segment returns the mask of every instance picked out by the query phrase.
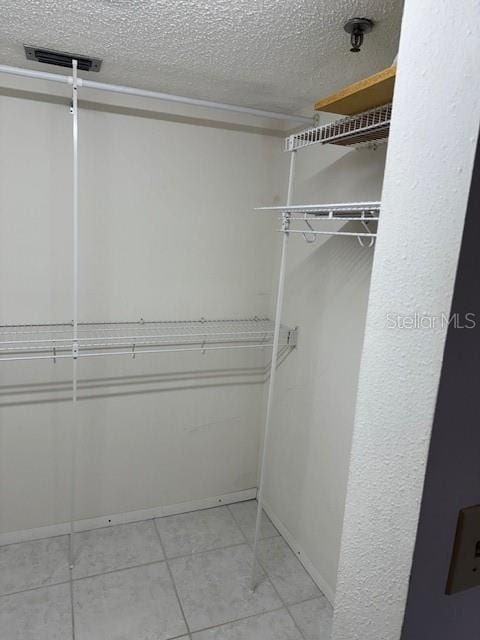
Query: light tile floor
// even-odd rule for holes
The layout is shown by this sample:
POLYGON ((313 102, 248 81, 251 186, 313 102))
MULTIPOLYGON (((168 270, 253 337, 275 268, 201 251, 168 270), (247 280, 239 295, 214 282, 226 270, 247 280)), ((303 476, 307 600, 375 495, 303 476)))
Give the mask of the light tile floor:
POLYGON ((68 567, 68 536, 0 547, 0 637, 10 640, 246 640, 329 640, 332 608, 266 515, 261 531, 259 585, 253 595, 249 588, 256 505, 255 500, 195 512, 79 533, 75 538, 76 565, 71 573, 68 567))

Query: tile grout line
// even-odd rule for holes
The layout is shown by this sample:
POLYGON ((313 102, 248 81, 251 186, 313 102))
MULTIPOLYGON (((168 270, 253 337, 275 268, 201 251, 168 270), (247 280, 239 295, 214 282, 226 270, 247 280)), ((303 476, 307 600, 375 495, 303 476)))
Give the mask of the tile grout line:
MULTIPOLYGON (((280 594, 275 585, 269 574, 267 569, 261 561, 261 560, 257 558, 258 563, 264 572, 273 589, 290 617, 295 627, 299 633, 301 638, 307 640, 304 634, 298 625, 288 606, 286 602, 280 594)), ((253 549, 250 544, 249 547, 253 554, 253 549)))
MULTIPOLYGON (((325 595, 322 591, 306 568, 305 568, 301 562, 302 567, 317 588, 320 593, 316 596, 307 598, 291 604, 284 604, 287 608, 313 600, 320 598, 324 598, 327 599, 325 595)), ((277 535, 261 537, 259 540, 259 542, 266 540, 271 540, 279 537, 286 544, 288 548, 294 556, 298 561, 298 555, 283 536, 278 531, 277 535)), ((254 541, 249 541, 246 535, 244 534, 247 543, 252 550, 254 541)), ((237 523, 240 529, 241 528, 236 519, 232 511, 230 509, 232 516, 237 523)), ((263 510, 264 517, 268 517, 267 513, 263 510)), ((264 570, 268 575, 267 569, 262 565, 261 565, 264 570)), ((226 505, 228 509, 231 505, 226 505)), ((275 525, 272 524, 276 530, 275 525)))
MULTIPOLYGON (((75 577, 72 576, 72 581, 75 582, 92 578, 96 578, 101 576, 123 571, 149 566, 165 562, 165 558, 160 558, 160 559, 145 563, 138 564, 105 571, 98 573, 75 577)), ((0 593, 0 598, 16 595, 28 592, 51 587, 69 584, 70 580, 70 579, 58 582, 45 584, 18 590, 18 591, 4 593, 0 593)), ((240 546, 244 546, 245 542, 242 541, 241 543, 208 549, 178 556, 170 557, 169 560, 173 560, 191 557, 214 551, 226 550, 240 546)))
MULTIPOLYGON (((291 612, 287 603, 280 594, 273 581, 266 567, 258 557, 257 561, 259 565, 264 572, 267 578, 275 592, 291 619, 295 627, 299 633, 301 638, 307 640, 304 634, 298 625, 294 617, 291 612)), ((249 543, 249 547, 253 554, 253 547, 249 543)))
POLYGON ((244 545, 246 543, 243 541, 241 542, 227 545, 223 546, 210 548, 198 551, 191 552, 186 554, 171 556, 167 559, 171 560, 175 560, 179 559, 192 557, 213 551, 227 550, 233 548, 244 545))
MULTIPOLYGON (((164 562, 166 557, 165 552, 162 547, 163 552, 165 557, 148 562, 122 567, 84 576, 74 577, 73 580, 76 581, 84 580, 89 578, 93 578, 121 571, 148 566, 159 563, 164 562)), ((168 560, 173 560, 190 557, 213 551, 233 548, 238 546, 242 546, 246 543, 243 542, 221 547, 188 553, 177 556, 169 557, 168 560)), ((34 587, 36 589, 42 587, 34 587)), ((148 520, 143 522, 149 522, 148 520)))
POLYGON ((45 541, 49 540, 53 540, 57 538, 68 538, 70 533, 62 533, 60 534, 50 535, 48 536, 37 538, 21 540, 19 541, 0 544, 0 549, 7 547, 11 547, 13 546, 25 544, 45 541))
POLYGON ((272 613, 274 613, 285 610, 285 608, 282 604, 282 606, 277 608, 253 614, 238 618, 225 622, 219 623, 219 624, 201 628, 192 632, 194 634, 201 633, 234 624, 272 613))
MULTIPOLYGON (((270 576, 268 571, 259 558, 257 557, 258 564, 264 573, 268 581, 271 585, 273 589, 292 621, 295 627, 299 633, 301 638, 307 640, 306 637, 301 630, 298 625, 286 603, 279 593, 272 580, 270 576)), ((242 533, 247 544, 253 555, 253 549, 246 535, 228 505, 227 507, 242 533)), ((262 512, 266 515, 264 511, 262 512)))
POLYGON ((50 584, 46 584, 19 590, 17 591, 0 594, 0 599, 6 597, 18 595, 25 593, 42 589, 46 589, 52 587, 60 586, 69 584, 70 579, 59 582, 52 583, 50 584))
MULTIPOLYGON (((198 629, 192 632, 194 634, 216 629, 247 620, 271 613, 282 611, 286 608, 280 598, 282 606, 274 609, 252 614, 214 625, 198 629)), ((229 508, 229 504, 223 506, 226 506, 237 528, 244 539, 244 542, 236 544, 197 553, 207 553, 211 551, 218 551, 240 546, 245 546, 250 547, 246 541, 246 537, 237 520, 229 508)), ((185 555, 180 557, 186 557, 185 555)))
MULTIPOLYGON (((312 598, 310 597, 291 604, 285 605, 289 608, 309 602, 311 602, 315 600, 320 600, 324 599, 328 601, 325 596, 321 593, 321 594, 312 598)), ((329 602, 329 606, 331 606, 330 604, 329 602)))
MULTIPOLYGON (((164 562, 164 559, 152 562, 114 570, 73 579, 72 584, 73 588, 73 582, 83 580, 90 578, 94 578, 109 574, 143 567, 164 562)), ((33 591, 70 584, 70 581, 63 581, 61 582, 37 586, 22 590, 1 594, 0 598, 24 594, 33 591)), ((315 597, 305 599, 287 606, 287 608, 313 601, 314 600, 325 598, 324 594, 315 597)), ((238 544, 200 552, 196 552, 196 555, 206 553, 212 551, 228 549, 237 546, 245 546, 244 542, 238 544)), ((230 623, 222 623, 222 624, 200 629, 199 631, 203 631, 230 623)), ((235 620, 234 622, 243 620, 256 615, 264 615, 262 614, 254 614, 235 620)), ((194 554, 190 554, 187 556, 178 556, 173 559, 189 557, 194 554)), ((278 611, 279 609, 275 609, 271 611, 278 611)), ((281 609, 286 608, 282 605, 281 609)))
MULTIPOLYGON (((282 600, 279 598, 282 606, 274 609, 261 612, 238 618, 214 625, 190 631, 190 628, 185 617, 185 622, 189 631, 189 637, 192 638, 194 634, 215 629, 270 613, 286 610, 282 600)), ((194 555, 199 555, 216 551, 226 550, 240 546, 246 546, 250 549, 250 545, 244 541, 244 542, 206 550, 169 558, 171 560, 190 557, 194 555)), ((245 540, 245 535, 242 530, 236 519, 230 511, 229 505, 221 505, 226 506, 236 526, 245 540)), ((160 541, 165 558, 167 558, 162 540, 156 524, 157 517, 153 519, 156 531, 160 541)), ((176 584, 168 564, 166 562, 174 586, 177 597, 183 610, 178 592, 176 588, 176 584)))
POLYGON ((161 549, 164 556, 165 562, 172 584, 181 612, 187 631, 187 635, 191 640, 192 636, 190 626, 187 620, 183 606, 178 591, 169 562, 160 534, 156 524, 156 520, 154 517, 152 521, 153 526, 158 538, 161 549))
POLYGON ((162 563, 164 560, 162 559, 153 561, 119 568, 105 571, 104 572, 73 578, 73 582, 77 582, 93 578, 97 578, 105 575, 109 575, 114 573, 126 571, 133 569, 136 569, 162 563))
MULTIPOLYGON (((288 613, 302 638, 306 638, 298 626, 290 611, 290 607, 324 597, 322 593, 315 597, 302 600, 291 605, 286 604, 273 583, 268 571, 261 561, 259 563, 260 567, 282 605, 281 607, 275 609, 254 614, 216 625, 192 631, 187 621, 168 560, 180 559, 215 551, 225 550, 245 545, 252 551, 252 545, 233 512, 230 504, 224 504, 241 534, 245 542, 185 554, 168 558, 156 523, 157 518, 146 519, 142 522, 152 521, 164 558, 150 562, 112 570, 101 573, 73 578, 73 571, 69 568, 69 580, 51 584, 41 585, 9 593, 1 594, 0 598, 11 596, 50 587, 69 584, 70 590, 72 617, 72 636, 75 640, 75 630, 73 584, 76 581, 83 580, 121 571, 148 566, 165 562, 168 570, 187 630, 187 635, 177 636, 173 639, 187 637, 192 640, 192 634, 213 629, 237 622, 269 613, 284 610, 288 613)), ((280 533, 271 536, 267 536, 261 540, 272 539, 278 537, 283 538, 280 533)), ((220 507, 209 507, 213 509, 220 507)))

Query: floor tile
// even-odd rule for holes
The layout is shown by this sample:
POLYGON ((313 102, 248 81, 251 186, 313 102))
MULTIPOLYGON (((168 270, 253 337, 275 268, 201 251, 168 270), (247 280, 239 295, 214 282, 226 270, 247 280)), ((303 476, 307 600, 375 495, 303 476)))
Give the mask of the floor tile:
POLYGON ((163 552, 152 520, 126 524, 77 533, 74 539, 75 545, 74 549, 75 557, 74 578, 90 576, 106 572, 159 561, 163 559, 163 552))
POLYGON ((282 610, 259 615, 243 620, 193 634, 192 640, 303 640, 301 635, 295 625, 287 611, 283 608, 282 610))
POLYGON ((167 557, 171 558, 198 552, 211 550, 245 542, 240 530, 231 514, 225 506, 220 507, 160 518, 156 520, 157 525, 167 557))
POLYGON ((45 586, 69 580, 68 551, 68 535, 40 540, 24 542, 0 547, 0 595, 36 587, 45 586))
POLYGON ((294 618, 298 626, 307 640, 330 640, 333 615, 333 608, 325 597, 321 597, 305 602, 291 606, 290 611, 294 618))
POLYGON ((275 587, 278 591, 282 599, 288 604, 293 604, 305 600, 314 598, 322 594, 302 565, 285 542, 281 537, 277 537, 263 540, 259 543, 259 558, 275 587))
POLYGON ((169 562, 189 626, 193 630, 200 630, 208 627, 233 621, 243 617, 279 608, 282 604, 271 585, 266 579, 261 582, 253 594, 250 589, 250 577, 252 566, 252 552, 246 544, 234 547, 175 559, 169 562))
MULTIPOLYGON (((255 536, 255 532, 257 509, 257 500, 250 500, 252 501, 241 502, 229 505, 229 507, 240 527, 248 540, 253 541, 255 536)), ((260 538, 266 538, 279 535, 279 533, 272 523, 264 511, 263 514, 260 531, 260 538)))
POLYGON ((0 598, 0 637, 6 640, 72 640, 72 624, 70 594, 70 584, 63 584, 6 596, 0 598))
POLYGON ((134 568, 74 581, 74 595, 75 629, 76 640, 164 640, 185 634, 187 631, 166 565, 162 563, 134 568))

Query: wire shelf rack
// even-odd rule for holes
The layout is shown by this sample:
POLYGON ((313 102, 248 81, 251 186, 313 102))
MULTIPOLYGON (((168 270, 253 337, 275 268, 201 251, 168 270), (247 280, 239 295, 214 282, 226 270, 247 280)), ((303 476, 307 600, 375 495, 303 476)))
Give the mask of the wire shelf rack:
POLYGON ((367 202, 333 203, 325 204, 299 205, 290 205, 267 207, 258 207, 254 211, 275 212, 280 214, 289 213, 295 220, 294 216, 300 214, 318 218, 319 217, 327 219, 347 219, 351 218, 355 220, 361 219, 367 217, 370 219, 377 218, 380 212, 381 202, 377 201, 369 201, 367 202))
POLYGON ((285 151, 294 151, 317 143, 326 144, 332 144, 344 146, 371 146, 386 142, 388 138, 390 125, 392 105, 390 103, 362 113, 340 119, 325 125, 308 129, 291 135, 285 139, 285 151))
POLYGON ((381 203, 375 200, 374 202, 367 202, 278 206, 257 208, 256 211, 278 213, 282 223, 280 231, 292 234, 301 234, 308 243, 316 242, 317 236, 325 235, 332 236, 351 236, 357 238, 362 247, 372 247, 377 234, 368 224, 378 222, 381 203), (325 222, 333 221, 340 222, 358 221, 362 224, 362 231, 346 231, 335 229, 319 229, 314 225, 320 221, 325 222), (369 239, 366 245, 364 239, 369 239))
MULTIPOLYGON (((0 361, 44 359, 72 358, 75 345, 75 357, 90 357, 112 355, 129 355, 135 358, 136 354, 181 351, 198 351, 203 352, 220 349, 260 348, 271 347, 273 343, 274 323, 267 318, 254 318, 249 319, 176 321, 158 321, 120 322, 107 323, 99 322, 78 324, 78 339, 74 341, 73 324, 0 325, 0 361)), ((296 343, 297 330, 283 325, 280 329, 279 342, 280 346, 293 348, 296 343)))

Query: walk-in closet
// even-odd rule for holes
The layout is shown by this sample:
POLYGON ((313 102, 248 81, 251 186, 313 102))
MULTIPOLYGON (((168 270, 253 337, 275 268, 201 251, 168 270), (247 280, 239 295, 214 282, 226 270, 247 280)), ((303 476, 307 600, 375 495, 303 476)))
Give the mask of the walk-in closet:
MULTIPOLYGON (((379 382, 367 372, 381 312, 377 311, 384 280, 398 268, 397 278, 411 258, 414 223, 403 207, 401 236, 392 228, 406 199, 393 195, 405 180, 415 194, 419 181, 394 173, 406 139, 403 128, 412 106, 404 99, 416 40, 413 0, 402 1, 332 2, 134 2, 98 0, 75 2, 5 0, 1 7, 0 56, 0 640, 361 640, 346 619, 368 569, 360 567, 376 516, 388 527, 374 470, 383 463, 366 437, 380 437, 375 421, 386 420, 373 407, 379 382), (373 503, 361 503, 364 488, 373 503), (375 419, 364 419, 371 405, 375 419)), ((407 345, 390 350, 387 343, 377 361, 379 381, 404 368, 391 399, 392 410, 411 371, 407 345)), ((414 299, 397 280, 387 312, 401 314, 400 292, 414 299)), ((460 232, 446 227, 453 266, 460 232)), ((369 600, 396 598, 374 588, 369 600)), ((431 16, 426 6, 416 16, 425 25, 431 16)), ((427 148, 434 136, 425 134, 425 158, 436 152, 427 148)), ((418 496, 406 492, 405 504, 418 504, 418 496)))

